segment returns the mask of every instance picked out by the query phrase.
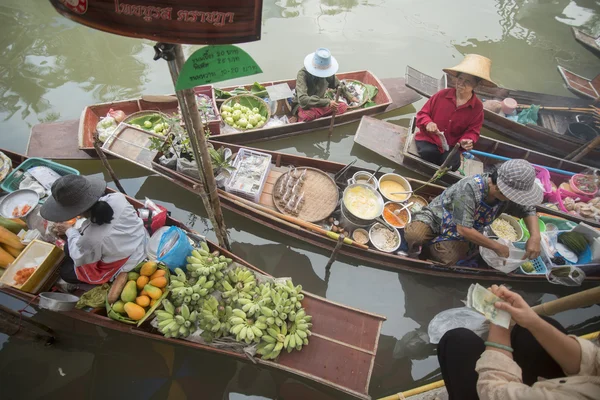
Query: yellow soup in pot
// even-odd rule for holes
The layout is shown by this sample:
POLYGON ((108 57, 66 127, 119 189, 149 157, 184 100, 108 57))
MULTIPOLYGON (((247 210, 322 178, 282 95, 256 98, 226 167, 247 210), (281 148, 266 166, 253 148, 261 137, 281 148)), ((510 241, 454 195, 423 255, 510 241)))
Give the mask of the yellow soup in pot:
POLYGON ((393 201, 400 202, 406 200, 410 194, 401 194, 395 195, 391 193, 399 192, 408 191, 408 189, 398 182, 390 180, 387 180, 380 182, 380 190, 385 197, 393 201))
POLYGON ((365 187, 357 186, 356 187, 348 188, 344 197, 344 205, 353 215, 362 219, 369 220, 373 219, 379 216, 381 211, 380 205, 380 201, 376 193, 371 189, 365 187))

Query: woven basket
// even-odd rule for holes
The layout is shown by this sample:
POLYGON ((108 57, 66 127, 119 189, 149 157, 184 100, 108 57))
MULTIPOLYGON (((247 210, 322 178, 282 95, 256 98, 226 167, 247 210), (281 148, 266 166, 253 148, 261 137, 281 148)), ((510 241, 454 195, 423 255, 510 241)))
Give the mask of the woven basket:
MULTIPOLYGON (((357 105, 353 106, 348 105, 348 109, 356 109, 362 107, 369 99, 363 96, 363 98, 361 102, 357 105)), ((345 82, 351 82, 358 83, 363 86, 365 87, 365 93, 366 91, 366 87, 364 83, 357 80, 347 79, 342 80, 345 82)), ((336 91, 333 89, 329 89, 328 91, 331 91, 333 94, 334 99, 336 91)), ((343 94, 339 96, 342 98, 343 94)))
POLYGON ((147 116, 155 114, 160 116, 167 123, 168 127, 166 131, 164 131, 162 135, 156 133, 148 130, 143 127, 141 129, 147 133, 157 136, 166 138, 170 134, 172 127, 170 122, 169 124, 169 116, 159 111, 155 110, 145 110, 136 112, 129 115, 121 122, 131 126, 131 121, 138 118, 147 116))
MULTIPOLYGON (((228 106, 233 107, 234 103, 239 103, 244 106, 251 107, 249 108, 258 107, 259 109, 259 113, 266 118, 265 124, 270 120, 271 114, 268 106, 266 102, 258 97, 253 95, 246 94, 242 94, 230 98, 226 100, 221 104, 220 111, 223 121, 226 125, 225 119, 222 114, 223 114, 223 107, 228 106), (248 100, 252 100, 249 103, 248 100)), ((262 127, 258 128, 254 127, 251 129, 245 129, 233 128, 243 131, 249 131, 258 129, 262 129, 262 127)))

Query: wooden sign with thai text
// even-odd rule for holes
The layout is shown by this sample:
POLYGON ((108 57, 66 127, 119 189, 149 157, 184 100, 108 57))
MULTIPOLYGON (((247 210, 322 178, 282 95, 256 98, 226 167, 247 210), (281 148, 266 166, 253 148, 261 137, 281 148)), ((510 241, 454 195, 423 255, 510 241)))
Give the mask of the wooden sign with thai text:
POLYGON ((49 0, 55 9, 64 16, 81 24, 100 30, 124 36, 149 39, 159 42, 185 44, 224 44, 248 42, 260 40, 262 8, 262 0, 49 0))

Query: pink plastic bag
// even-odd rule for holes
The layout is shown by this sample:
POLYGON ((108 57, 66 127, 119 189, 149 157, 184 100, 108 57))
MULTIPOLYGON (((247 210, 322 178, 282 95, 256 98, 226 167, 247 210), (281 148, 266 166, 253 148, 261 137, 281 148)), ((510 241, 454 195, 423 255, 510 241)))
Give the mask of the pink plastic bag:
POLYGON ((558 205, 559 209, 566 213, 570 212, 565 208, 563 200, 568 197, 574 199, 578 199, 582 202, 588 203, 592 198, 576 194, 571 192, 564 189, 559 188, 558 190, 552 192, 546 196, 549 201, 558 205))

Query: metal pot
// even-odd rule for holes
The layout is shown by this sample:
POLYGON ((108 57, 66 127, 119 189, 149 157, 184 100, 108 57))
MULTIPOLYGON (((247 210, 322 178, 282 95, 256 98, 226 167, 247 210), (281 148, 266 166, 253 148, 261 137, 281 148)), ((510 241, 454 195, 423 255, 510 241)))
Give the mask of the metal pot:
POLYGON ((366 184, 359 183, 355 183, 350 185, 344 190, 341 203, 342 218, 355 225, 359 227, 367 226, 373 223, 376 218, 380 217, 383 211, 384 203, 383 199, 377 190, 371 186, 366 184), (375 216, 370 219, 366 219, 360 216, 358 216, 349 211, 345 204, 346 197, 349 190, 357 187, 361 187, 369 191, 375 195, 377 199, 378 210, 375 216))
POLYGON ((348 179, 348 185, 359 183, 363 183, 371 186, 377 189, 379 188, 377 179, 374 174, 366 171, 359 171, 354 174, 352 178, 348 179))
POLYGON ((79 297, 72 295, 63 293, 53 292, 42 292, 39 296, 39 306, 42 308, 54 311, 69 311, 73 309, 78 301, 79 301, 79 297))
POLYGON ((592 127, 584 123, 578 122, 574 123, 570 123, 566 131, 567 135, 574 137, 587 142, 593 140, 597 135, 598 137, 598 132, 592 127))

